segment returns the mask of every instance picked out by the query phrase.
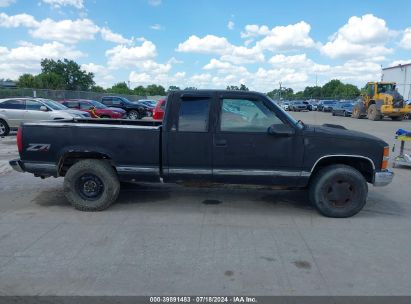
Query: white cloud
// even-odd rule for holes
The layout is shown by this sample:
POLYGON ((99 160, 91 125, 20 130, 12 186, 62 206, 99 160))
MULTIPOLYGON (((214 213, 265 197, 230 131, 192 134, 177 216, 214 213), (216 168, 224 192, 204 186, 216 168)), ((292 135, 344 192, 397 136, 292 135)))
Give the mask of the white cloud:
POLYGON ((227 25, 227 27, 229 30, 233 30, 235 26, 235 23, 234 22, 230 20, 227 25))
POLYGON ((151 29, 156 30, 161 30, 164 28, 159 24, 154 24, 150 26, 151 29))
POLYGON ((214 54, 221 55, 221 59, 227 61, 238 64, 247 63, 259 62, 264 61, 264 56, 259 47, 248 48, 243 46, 235 46, 228 42, 228 40, 224 37, 220 37, 212 35, 207 35, 202 38, 192 35, 184 42, 179 44, 177 50, 179 52, 185 52, 209 54, 214 54))
POLYGON ((42 0, 42 2, 53 6, 58 8, 64 6, 72 6, 78 9, 80 9, 84 8, 84 1, 82 0, 42 0))
POLYGON ((50 19, 45 19, 41 21, 37 21, 33 16, 26 14, 21 14, 10 16, 4 13, 0 13, 0 27, 10 28, 23 27, 27 27, 32 37, 39 39, 57 41, 65 43, 77 43, 84 40, 91 40, 95 39, 95 34, 99 32, 103 40, 120 44, 132 44, 134 39, 128 39, 117 33, 112 32, 109 28, 105 27, 101 28, 95 24, 91 19, 83 19, 71 20, 69 19, 57 21, 50 19))
POLYGON ((35 38, 49 40, 53 40, 60 41, 66 43, 76 43, 83 40, 91 40, 95 38, 95 34, 99 31, 99 27, 95 25, 92 21, 88 19, 70 20, 55 21, 51 19, 45 19, 40 22, 39 26, 32 30, 30 30, 30 34, 35 38))
POLYGON ((32 16, 27 14, 19 14, 11 16, 8 15, 4 13, 0 13, 0 27, 11 28, 16 28, 22 26, 31 28, 39 26, 39 22, 35 20, 36 19, 32 16))
POLYGON ((260 26, 256 25, 246 25, 245 31, 241 33, 241 38, 248 38, 247 43, 249 44, 254 37, 265 36, 256 44, 263 50, 269 50, 274 52, 280 50, 291 50, 317 47, 317 45, 309 35, 311 27, 308 23, 302 21, 295 24, 284 26, 278 26, 274 27, 270 30, 268 26, 264 25, 260 26))
POLYGON ((120 34, 112 32, 110 29, 106 28, 101 28, 100 31, 102 39, 106 41, 113 42, 119 44, 131 44, 133 41, 131 39, 127 39, 125 38, 120 34))
POLYGON ((123 45, 119 45, 113 48, 106 51, 106 55, 108 58, 108 64, 109 68, 114 69, 125 68, 135 66, 139 61, 143 61, 154 58, 157 54, 156 50, 156 46, 150 41, 144 41, 141 46, 129 47, 123 45))
POLYGON ((14 3, 16 0, 0 0, 0 7, 7 7, 14 3))
POLYGON ((322 46, 321 51, 323 53, 331 58, 362 59, 378 61, 383 60, 387 54, 391 53, 392 49, 386 47, 385 44, 393 34, 387 27, 384 20, 376 17, 371 14, 368 14, 361 17, 354 16, 349 19, 347 24, 343 26, 331 37, 329 42, 322 46))
POLYGON ((330 65, 324 65, 316 63, 312 59, 307 58, 306 54, 292 55, 288 56, 281 54, 279 54, 272 57, 269 61, 275 68, 289 68, 297 70, 303 70, 309 74, 313 74, 321 72, 325 72, 330 70, 330 65))
POLYGON ((149 5, 154 6, 158 6, 162 4, 162 0, 148 0, 149 5))
POLYGON ((242 66, 236 66, 229 62, 220 61, 220 60, 214 58, 210 60, 211 61, 202 68, 205 70, 217 70, 218 73, 227 74, 248 74, 248 72, 246 68, 242 66))
POLYGON ((36 73, 40 72, 40 61, 45 58, 54 59, 60 59, 64 58, 73 59, 77 59, 85 55, 84 53, 71 47, 58 42, 46 43, 42 45, 36 45, 24 42, 18 47, 10 49, 6 47, 0 47, 0 78, 6 78, 17 79, 22 73, 36 73))
POLYGON ((108 87, 112 86, 115 80, 114 76, 110 75, 110 70, 106 67, 105 66, 92 63, 87 63, 89 64, 82 64, 81 67, 85 71, 93 73, 95 75, 95 79, 94 79, 97 85, 99 85, 103 87, 108 87))
POLYGON ((406 49, 407 49, 411 50, 411 28, 408 28, 404 30, 403 36, 400 43, 400 46, 406 49))
POLYGON ((195 35, 191 35, 185 42, 179 44, 177 50, 179 52, 190 52, 194 53, 215 54, 222 54, 232 47, 232 46, 225 37, 220 37, 213 35, 206 35, 205 37, 201 38, 195 35))

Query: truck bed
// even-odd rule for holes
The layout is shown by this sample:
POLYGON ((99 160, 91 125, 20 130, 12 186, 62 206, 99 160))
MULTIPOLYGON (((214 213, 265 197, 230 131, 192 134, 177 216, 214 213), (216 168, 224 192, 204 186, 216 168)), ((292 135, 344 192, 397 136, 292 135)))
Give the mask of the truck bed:
POLYGON ((50 176, 60 176, 65 174, 64 167, 77 159, 85 156, 108 159, 116 169, 120 175, 128 179, 141 177, 145 179, 159 178, 160 170, 161 130, 162 121, 146 121, 142 120, 136 121, 127 120, 93 119, 77 119, 73 120, 46 121, 33 123, 26 123, 22 125, 23 146, 21 159, 25 164, 25 171, 34 172, 38 175, 50 176))

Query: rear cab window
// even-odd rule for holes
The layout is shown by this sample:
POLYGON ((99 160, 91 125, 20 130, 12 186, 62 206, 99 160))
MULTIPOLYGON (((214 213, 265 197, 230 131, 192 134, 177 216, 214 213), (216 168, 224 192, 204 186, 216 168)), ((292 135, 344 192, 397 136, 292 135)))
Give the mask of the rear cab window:
POLYGON ((208 132, 209 122, 209 114, 211 101, 211 97, 192 97, 188 98, 180 98, 180 105, 177 120, 173 125, 171 130, 181 132, 208 132))

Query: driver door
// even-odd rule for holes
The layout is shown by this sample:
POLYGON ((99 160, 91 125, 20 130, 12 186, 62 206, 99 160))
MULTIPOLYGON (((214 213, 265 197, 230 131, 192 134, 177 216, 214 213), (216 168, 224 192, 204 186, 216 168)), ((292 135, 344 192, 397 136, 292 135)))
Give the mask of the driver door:
POLYGON ((293 135, 286 136, 269 134, 267 129, 272 125, 287 125, 283 127, 296 128, 278 117, 285 117, 279 114, 279 110, 267 99, 255 99, 255 94, 249 98, 239 97, 226 93, 221 96, 219 103, 220 115, 213 138, 213 179, 218 182, 254 184, 292 184, 300 177, 303 152, 303 141, 296 131, 293 135))

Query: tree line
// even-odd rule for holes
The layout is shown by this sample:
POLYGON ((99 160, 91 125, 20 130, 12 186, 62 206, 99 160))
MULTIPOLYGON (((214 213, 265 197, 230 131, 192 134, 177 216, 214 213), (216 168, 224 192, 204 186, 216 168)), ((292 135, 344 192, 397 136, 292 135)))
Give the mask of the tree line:
POLYGON ((357 86, 350 84, 344 84, 339 80, 335 79, 328 82, 322 86, 307 86, 303 91, 299 91, 295 93, 292 88, 287 88, 275 89, 267 93, 267 95, 274 99, 315 99, 331 98, 340 99, 354 99, 360 96, 360 91, 357 86))
MULTIPOLYGON (((132 95, 147 96, 159 95, 163 96, 172 91, 181 89, 180 87, 172 85, 167 89, 160 85, 153 84, 145 86, 138 86, 132 89, 126 82, 120 82, 107 89, 96 85, 94 79, 94 74, 81 69, 80 65, 72 60, 65 59, 61 60, 43 59, 41 62, 41 71, 38 75, 26 74, 21 75, 17 82, 17 86, 23 88, 51 89, 56 90, 73 90, 132 95)), ((302 91, 294 92, 292 88, 288 88, 274 89, 266 94, 274 99, 308 99, 335 98, 346 99, 355 98, 360 95, 360 91, 355 85, 343 83, 339 80, 334 79, 322 86, 308 86, 302 91)), ((225 88, 228 90, 236 90, 249 91, 248 87, 241 83, 240 86, 230 85, 225 88)), ((183 90, 191 90, 196 89, 195 87, 187 87, 183 90)))

